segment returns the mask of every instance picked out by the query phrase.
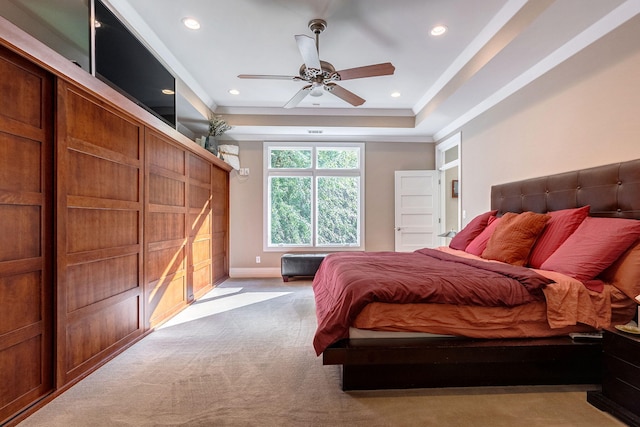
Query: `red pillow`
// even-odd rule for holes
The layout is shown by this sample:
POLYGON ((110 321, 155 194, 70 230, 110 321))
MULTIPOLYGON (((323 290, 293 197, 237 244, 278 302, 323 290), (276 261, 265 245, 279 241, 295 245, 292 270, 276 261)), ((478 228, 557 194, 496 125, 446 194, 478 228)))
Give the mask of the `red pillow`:
POLYGON ((476 237, 473 239, 465 249, 465 252, 480 256, 486 247, 489 240, 494 231, 499 223, 501 219, 494 216, 491 216, 489 220, 487 227, 476 237))
POLYGON ((453 237, 449 245, 450 248, 460 250, 465 250, 469 243, 485 229, 488 224, 489 218, 497 213, 497 210, 493 210, 477 216, 469 222, 469 224, 453 237))
POLYGON ((640 237, 640 220, 609 218, 601 218, 587 217, 576 230, 541 266, 542 269, 556 271, 575 278, 583 282, 593 279, 614 262, 640 237))
POLYGON ((504 214, 499 224, 488 241, 486 248, 482 253, 482 258, 495 260, 514 265, 521 266, 525 265, 534 244, 544 228, 550 217, 549 215, 530 212, 524 212, 520 214, 510 213, 504 214))
POLYGON ((547 213, 551 217, 543 231, 532 248, 529 260, 529 266, 535 268, 539 268, 546 259, 557 250, 560 246, 578 227, 589 214, 590 207, 586 206, 581 208, 553 211, 547 213))
POLYGON ((635 299, 636 296, 640 294, 640 241, 637 241, 609 267, 601 273, 599 277, 611 284, 626 294, 630 298, 635 299))

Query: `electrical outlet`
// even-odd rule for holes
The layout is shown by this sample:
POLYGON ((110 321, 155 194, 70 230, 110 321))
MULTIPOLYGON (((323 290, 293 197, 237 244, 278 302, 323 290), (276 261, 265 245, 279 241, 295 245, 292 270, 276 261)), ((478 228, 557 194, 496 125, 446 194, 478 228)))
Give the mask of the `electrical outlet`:
POLYGON ((256 256, 256 263, 261 263, 261 258, 260 256, 256 256))
POLYGON ((238 174, 241 176, 249 176, 250 171, 249 168, 241 168, 238 170, 238 174))

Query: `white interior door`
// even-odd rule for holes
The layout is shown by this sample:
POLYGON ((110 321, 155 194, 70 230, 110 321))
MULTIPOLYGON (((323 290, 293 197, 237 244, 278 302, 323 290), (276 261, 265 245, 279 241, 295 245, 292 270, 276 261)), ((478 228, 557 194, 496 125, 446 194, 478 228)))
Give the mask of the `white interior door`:
POLYGON ((439 231, 438 219, 439 215, 439 204, 438 171, 432 170, 421 170, 419 171, 395 171, 395 250, 399 252, 407 252, 426 247, 436 247, 440 243, 437 235, 439 231))

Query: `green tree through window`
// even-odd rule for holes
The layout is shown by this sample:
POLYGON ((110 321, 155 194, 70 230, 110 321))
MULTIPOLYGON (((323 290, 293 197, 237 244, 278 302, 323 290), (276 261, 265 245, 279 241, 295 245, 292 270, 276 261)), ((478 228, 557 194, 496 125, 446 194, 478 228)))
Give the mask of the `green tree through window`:
POLYGON ((271 240, 274 245, 310 245, 312 241, 311 190, 312 182, 311 177, 271 177, 271 240))
POLYGON ((270 167, 276 169, 283 169, 287 168, 298 169, 307 169, 312 166, 311 151, 310 149, 275 149, 270 151, 270 167))
POLYGON ((317 194, 318 214, 318 244, 323 245, 353 245, 358 244, 359 194, 359 178, 345 177, 319 177, 317 194))

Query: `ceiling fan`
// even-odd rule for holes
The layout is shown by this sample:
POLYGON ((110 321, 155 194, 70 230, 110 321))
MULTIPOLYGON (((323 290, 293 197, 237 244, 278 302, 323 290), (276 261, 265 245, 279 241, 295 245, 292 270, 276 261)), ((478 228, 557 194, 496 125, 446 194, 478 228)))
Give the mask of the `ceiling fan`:
POLYGON ((296 35, 295 38, 304 62, 299 71, 299 76, 273 75, 256 75, 244 74, 238 75, 239 78, 248 79, 268 79, 302 81, 309 83, 297 92, 287 103, 283 108, 294 108, 309 94, 316 88, 321 88, 354 106, 362 105, 366 100, 335 83, 337 81, 377 76, 392 75, 396 68, 389 62, 336 71, 333 65, 319 59, 319 36, 327 27, 326 21, 319 19, 309 21, 309 28, 315 35, 315 39, 306 35, 296 35))

